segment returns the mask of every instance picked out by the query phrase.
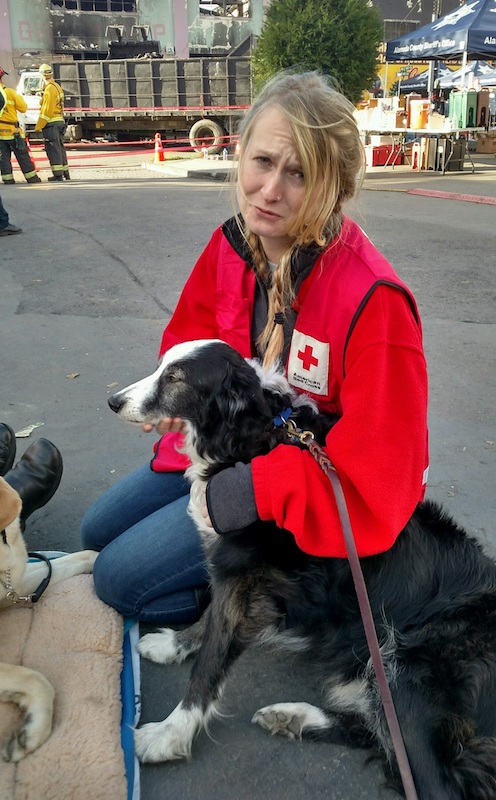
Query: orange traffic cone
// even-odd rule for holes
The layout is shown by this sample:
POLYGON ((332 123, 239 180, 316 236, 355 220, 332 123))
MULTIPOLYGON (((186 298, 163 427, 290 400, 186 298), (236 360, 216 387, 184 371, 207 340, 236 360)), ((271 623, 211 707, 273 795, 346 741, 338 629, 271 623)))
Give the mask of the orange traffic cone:
POLYGON ((160 133, 157 132, 154 137, 155 141, 154 158, 153 163, 159 163, 164 161, 164 151, 163 147, 160 133))

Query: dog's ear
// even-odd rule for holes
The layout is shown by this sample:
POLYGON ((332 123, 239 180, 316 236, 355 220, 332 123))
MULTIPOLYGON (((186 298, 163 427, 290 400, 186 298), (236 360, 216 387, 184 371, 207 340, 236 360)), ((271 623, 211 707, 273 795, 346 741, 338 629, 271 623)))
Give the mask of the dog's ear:
POLYGON ((234 367, 228 362, 223 376, 221 391, 217 394, 216 399, 222 413, 223 418, 233 424, 238 424, 240 415, 252 419, 270 417, 271 413, 257 375, 255 371, 246 363, 234 367))
POLYGON ((270 414, 272 418, 276 417, 284 408, 292 407, 293 403, 293 395, 290 393, 286 393, 282 394, 281 392, 273 390, 265 386, 263 389, 263 393, 266 404, 270 411, 270 414))
POLYGON ((254 454, 254 446, 271 426, 271 411, 266 401, 256 372, 246 364, 233 364, 226 362, 216 386, 210 386, 210 391, 198 412, 198 424, 196 428, 196 450, 203 457, 207 452, 209 457, 220 464, 234 463, 241 460, 250 461, 254 454))
POLYGON ((21 498, 15 489, 8 484, 1 476, 0 478, 0 530, 3 530, 9 526, 20 514, 22 506, 21 498))
POLYGON ((296 398, 296 394, 289 384, 282 363, 278 361, 270 367, 263 367, 258 359, 247 359, 247 362, 256 373, 262 390, 265 402, 270 410, 270 414, 272 418, 278 415, 284 408, 293 406, 296 398))

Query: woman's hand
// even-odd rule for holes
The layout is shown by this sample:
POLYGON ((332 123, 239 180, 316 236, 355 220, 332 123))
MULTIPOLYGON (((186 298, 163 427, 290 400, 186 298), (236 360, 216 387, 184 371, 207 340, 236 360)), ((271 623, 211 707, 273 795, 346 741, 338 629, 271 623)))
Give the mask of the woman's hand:
POLYGON ((161 419, 155 426, 151 423, 145 423, 141 426, 143 431, 148 433, 154 430, 160 435, 164 435, 165 433, 176 432, 181 432, 185 424, 184 419, 175 417, 175 418, 166 417, 161 419))

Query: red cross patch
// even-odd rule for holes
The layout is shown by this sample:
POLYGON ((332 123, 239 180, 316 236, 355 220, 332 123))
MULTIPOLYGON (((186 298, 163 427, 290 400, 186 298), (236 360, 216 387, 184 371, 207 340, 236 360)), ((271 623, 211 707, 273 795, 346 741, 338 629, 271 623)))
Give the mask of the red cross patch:
POLYGON ((288 363, 288 381, 294 386, 316 395, 328 395, 329 359, 330 349, 328 343, 320 341, 295 330, 292 339, 288 363))

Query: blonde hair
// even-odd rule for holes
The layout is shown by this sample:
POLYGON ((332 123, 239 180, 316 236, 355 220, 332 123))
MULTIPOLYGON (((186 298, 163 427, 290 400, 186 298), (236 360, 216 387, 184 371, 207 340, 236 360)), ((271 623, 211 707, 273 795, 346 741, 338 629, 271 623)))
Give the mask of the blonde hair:
POLYGON ((341 228, 343 204, 353 198, 361 184, 365 163, 364 152, 354 115, 354 107, 332 83, 331 79, 314 72, 285 72, 277 75, 268 82, 242 121, 240 127, 240 150, 236 180, 239 181, 247 146, 258 118, 268 109, 277 107, 288 120, 295 149, 301 165, 306 191, 298 216, 289 234, 293 239, 292 245, 282 258, 271 275, 260 239, 239 219, 242 232, 251 250, 256 272, 268 286, 269 305, 268 321, 257 343, 264 354, 264 365, 272 364, 282 352, 284 342, 283 325, 278 323, 295 298, 291 272, 292 254, 299 248, 314 244, 322 247, 338 235, 341 228))

